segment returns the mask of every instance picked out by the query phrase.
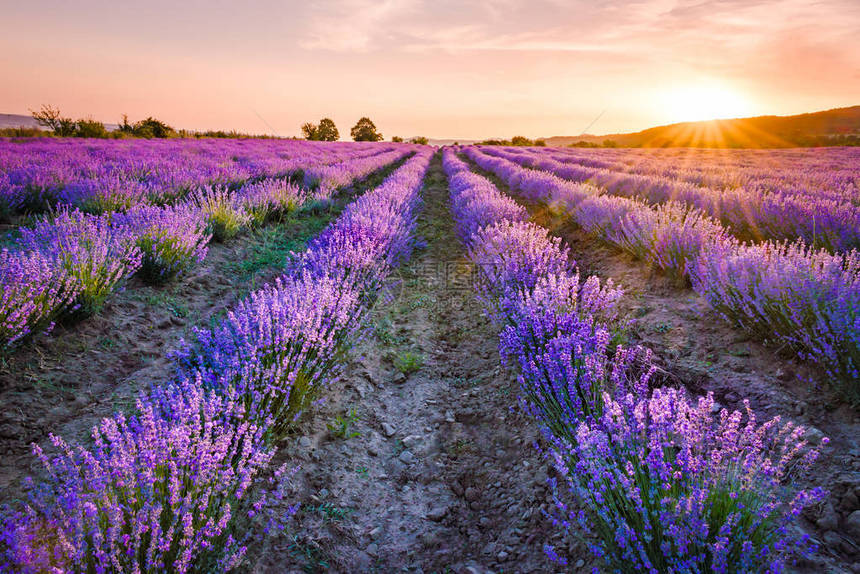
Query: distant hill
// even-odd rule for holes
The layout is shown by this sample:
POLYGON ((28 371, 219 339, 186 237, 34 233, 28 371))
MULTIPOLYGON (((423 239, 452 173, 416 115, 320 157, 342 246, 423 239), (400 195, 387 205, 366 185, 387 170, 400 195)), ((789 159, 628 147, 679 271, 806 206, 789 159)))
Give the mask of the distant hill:
MULTIPOLYGON (((17 114, 0 114, 0 129, 25 127, 26 128, 41 128, 32 117, 33 116, 17 114)), ((108 124, 104 124, 107 131, 113 131, 119 128, 118 124, 108 124)))
POLYGON ((755 148, 788 147, 820 144, 836 136, 851 136, 860 137, 860 105, 817 112, 790 116, 762 116, 746 118, 679 123, 656 127, 633 133, 601 135, 559 136, 545 138, 548 145, 563 146, 582 141, 601 144, 606 140, 611 140, 621 147, 730 147, 755 148))
POLYGON ((0 129, 11 128, 38 128, 39 126, 31 116, 20 115, 16 114, 0 114, 0 129))

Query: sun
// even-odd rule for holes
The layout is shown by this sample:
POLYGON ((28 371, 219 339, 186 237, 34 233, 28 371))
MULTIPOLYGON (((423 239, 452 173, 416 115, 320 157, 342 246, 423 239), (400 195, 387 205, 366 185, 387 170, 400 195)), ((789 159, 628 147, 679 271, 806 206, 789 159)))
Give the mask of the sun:
POLYGON ((657 102, 662 116, 667 118, 672 122, 699 121, 736 118, 750 116, 754 112, 750 101, 739 91, 717 83, 702 83, 700 84, 670 88, 663 91, 657 96, 657 102))

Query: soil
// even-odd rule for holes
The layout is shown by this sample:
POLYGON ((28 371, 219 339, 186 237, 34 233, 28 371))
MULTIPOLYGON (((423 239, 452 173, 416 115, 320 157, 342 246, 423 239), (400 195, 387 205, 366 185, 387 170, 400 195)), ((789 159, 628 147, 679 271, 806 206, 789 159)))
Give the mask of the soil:
MULTIPOLYGON (((564 240, 583 276, 596 275, 605 281, 610 279, 625 290, 620 305, 628 321, 628 344, 640 344, 651 349, 658 368, 656 383, 684 387, 695 394, 713 393, 720 405, 731 410, 743 410, 746 399, 760 422, 777 416, 807 427, 806 439, 817 445, 825 435, 830 441, 806 481, 808 486, 822 486, 831 491, 828 500, 819 507, 806 511, 801 527, 822 546, 812 562, 798 566, 804 572, 860 572, 860 542, 843 528, 849 516, 860 507, 860 412, 841 401, 810 366, 782 354, 778 348, 770 347, 752 339, 719 316, 690 288, 652 270, 629 255, 585 233, 564 216, 554 217, 541 206, 522 202, 536 222, 564 240)), ((519 200, 504 183, 463 156, 475 171, 491 179, 499 189, 519 200)))
POLYGON ((549 572, 562 569, 544 555, 543 544, 552 543, 580 569, 591 562, 586 548, 555 536, 542 512, 553 505, 547 486, 548 467, 536 447, 537 427, 516 408, 517 385, 514 374, 501 369, 497 350, 498 332, 482 316, 470 283, 472 270, 455 235, 448 204, 446 181, 438 155, 433 161, 424 188, 425 206, 419 218, 419 231, 428 244, 401 271, 393 302, 377 306, 373 313, 374 331, 357 346, 355 359, 323 407, 282 448, 279 456, 302 466, 294 479, 295 498, 302 506, 286 534, 270 541, 254 571, 411 572, 549 572), (347 417, 354 414, 345 438, 329 430, 337 416, 347 417), (395 367, 409 357, 420 357, 421 367, 406 375, 395 367))

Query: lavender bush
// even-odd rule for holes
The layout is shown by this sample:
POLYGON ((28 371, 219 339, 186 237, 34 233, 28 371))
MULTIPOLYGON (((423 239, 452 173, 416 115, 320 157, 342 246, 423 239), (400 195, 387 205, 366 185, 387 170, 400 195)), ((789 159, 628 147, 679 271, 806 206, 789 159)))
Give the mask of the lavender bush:
POLYGON ((275 283, 253 293, 228 314, 226 319, 213 329, 195 329, 194 344, 184 344, 173 356, 183 372, 197 373, 203 385, 224 392, 232 392, 242 402, 249 418, 262 426, 262 421, 269 421, 266 432, 270 439, 279 439, 337 374, 347 349, 346 344, 359 325, 365 310, 355 289, 339 277, 315 277, 305 274, 294 279, 277 279, 275 283))
MULTIPOLYGON (((793 174, 793 178, 815 180, 813 184, 797 184, 784 180, 771 184, 767 190, 762 188, 762 180, 767 183, 768 173, 758 173, 760 179, 742 179, 744 187, 733 186, 723 189, 714 189, 667 177, 666 173, 643 173, 659 161, 654 154, 640 160, 626 174, 615 160, 596 166, 588 159, 566 160, 567 152, 540 149, 524 150, 497 148, 481 148, 481 152, 536 170, 540 170, 573 183, 588 183, 614 196, 638 199, 655 205, 675 200, 719 220, 730 228, 742 240, 750 241, 803 239, 807 244, 835 252, 844 251, 860 246, 860 209, 856 202, 856 173, 846 172, 837 187, 833 185, 829 194, 818 190, 832 185, 811 174, 828 170, 809 162, 807 173, 793 174)), ((843 152, 849 162, 854 152, 843 152)), ((774 156, 758 160, 770 163, 774 156)))
POLYGON ((101 213, 114 208, 127 209, 131 200, 157 205, 172 205, 198 189, 215 186, 229 186, 232 190, 254 180, 292 176, 326 166, 377 156, 396 151, 404 154, 421 148, 417 146, 361 143, 328 143, 287 140, 270 140, 188 139, 116 141, 46 139, 26 142, 0 141, 0 205, 7 205, 13 213, 38 213, 57 206, 72 205, 87 211, 101 213))
POLYGON ((23 340, 51 329, 64 310, 70 307, 77 298, 79 284, 61 267, 57 266, 51 258, 39 251, 14 252, 4 249, 0 253, 0 353, 8 352, 23 340))
POLYGON ((563 481, 584 507, 579 512, 558 500, 554 523, 567 531, 576 524, 597 540, 590 547, 609 570, 621 572, 779 572, 795 553, 808 554, 815 549, 806 536, 799 535, 790 525, 805 507, 824 498, 822 489, 787 489, 784 484, 807 470, 819 454, 802 439, 805 428, 782 422, 778 417, 760 425, 748 407, 746 414, 721 410, 717 416, 712 395, 691 402, 681 390, 657 388, 650 397, 623 394, 615 398, 604 394, 604 415, 597 420, 581 422, 572 441, 553 435, 552 458, 563 481))
POLYGON ((192 196, 193 205, 203 213, 207 223, 207 229, 215 241, 223 242, 233 238, 250 225, 252 218, 241 198, 222 185, 196 191, 192 196))
POLYGON ((561 239, 550 237, 545 229, 532 223, 512 222, 501 222, 480 229, 472 237, 472 245, 468 251, 468 257, 475 263, 478 274, 477 287, 481 298, 489 308, 494 308, 498 306, 500 298, 511 290, 526 291, 533 289, 539 278, 554 274, 572 273, 573 265, 569 257, 569 249, 561 244, 561 239))
POLYGON ((142 255, 141 265, 137 273, 145 283, 155 285, 161 285, 171 280, 205 258, 208 243, 211 237, 206 232, 206 224, 201 211, 186 206, 168 207, 142 206, 126 214, 115 214, 114 219, 115 225, 128 229, 142 255))
POLYGON ((269 221, 282 218, 294 212, 304 203, 306 191, 288 179, 268 179, 243 186, 237 193, 245 209, 250 215, 254 225, 260 226, 269 221))
POLYGON ((702 253, 692 270, 693 287, 722 315, 732 323, 761 338, 787 345, 801 356, 822 367, 828 378, 854 403, 860 401, 860 277, 860 255, 855 250, 841 257, 810 249, 801 242, 790 244, 769 242, 756 245, 741 245, 725 244, 702 253))
MULTIPOLYGON (((285 470, 280 469, 266 479, 263 472, 273 456, 271 444, 336 373, 346 348, 345 341, 356 331, 368 300, 365 291, 378 283, 358 286, 352 276, 345 281, 355 257, 344 259, 320 241, 320 253, 309 266, 294 265, 281 280, 250 295, 217 327, 198 331, 196 343, 182 346, 175 357, 183 374, 176 383, 156 388, 138 399, 136 416, 117 415, 104 421, 93 431, 94 447, 71 447, 59 438, 51 437, 59 455, 49 456, 36 449, 50 477, 32 489, 29 506, 6 515, 0 546, 0 568, 25 572, 58 571, 114 571, 151 572, 226 571, 242 565, 245 549, 241 529, 248 534, 282 524, 296 509, 291 505, 282 516, 272 516, 265 508, 284 497, 285 470), (333 264, 326 273, 322 266, 326 260, 333 264)), ((347 209, 329 233, 356 234, 356 244, 383 259, 383 273, 411 253, 420 185, 431 155, 422 150, 373 191, 347 209)))
POLYGON ((33 229, 21 229, 19 248, 25 251, 42 251, 57 269, 62 269, 75 284, 76 298, 74 304, 68 311, 68 315, 74 318, 86 317, 98 311, 118 285, 137 271, 141 264, 142 255, 128 229, 113 224, 110 215, 94 216, 75 210, 62 210, 51 219, 41 220, 33 229))
MULTIPOLYGON (((692 404, 681 391, 667 389, 648 390, 654 370, 648 349, 612 346, 610 333, 619 327, 616 303, 621 293, 610 285, 602 287, 594 276, 581 284, 578 275, 563 267, 554 269, 534 255, 539 241, 514 241, 504 231, 525 226, 501 219, 464 237, 477 266, 501 271, 486 274, 477 287, 489 311, 504 326, 499 347, 505 363, 518 365, 522 405, 543 424, 557 470, 577 502, 579 511, 566 505, 557 489, 557 510, 552 517, 554 524, 569 534, 577 527, 583 528, 592 549, 610 572, 739 572, 778 571, 788 558, 814 550, 804 536, 798 536, 791 523, 804 507, 823 498, 824 492, 816 488, 787 497, 784 483, 810 466, 819 452, 800 440, 804 430, 776 419, 759 426, 749 408, 745 426, 741 414, 723 412, 714 420, 715 405, 711 396, 692 404), (502 261, 535 263, 510 266, 502 261)), ((631 200, 583 195, 578 200, 603 234, 626 220, 636 207, 631 200), (612 209, 620 205, 621 217, 612 216, 612 209)), ((452 187, 452 209, 462 231, 472 225, 465 213, 482 213, 482 207, 458 201, 465 189, 452 187)), ((644 253, 660 252, 646 233, 638 243, 649 246, 644 253)), ((483 189, 478 197, 493 203, 492 188, 476 182, 483 189)), ((466 168, 451 159, 449 178, 466 168)), ((550 253, 562 253, 557 245, 544 245, 550 253)), ((552 547, 546 548, 549 557, 559 557, 552 547)), ((497 169, 509 169, 493 159, 497 169)))
MULTIPOLYGON (((860 324, 858 320, 856 252, 833 254, 810 248, 802 241, 792 244, 767 242, 742 245, 714 220, 670 202, 655 208, 630 198, 570 192, 571 181, 563 185, 550 178, 544 178, 544 189, 521 190, 527 198, 547 202, 564 197, 574 221, 583 228, 665 270, 679 278, 688 277, 693 286, 721 314, 734 324, 796 353, 799 357, 824 367, 825 374, 849 401, 856 402, 860 393, 857 386, 860 351, 860 324)), ((515 188, 531 177, 527 172, 535 172, 505 158, 529 154, 469 148, 467 154, 482 167, 491 171, 515 188)), ((531 158, 523 164, 539 166, 540 162, 531 158)))
POLYGON ((230 397, 206 392, 198 381, 190 380, 153 391, 137 400, 138 414, 128 417, 121 414, 103 420, 93 431, 93 447, 73 446, 52 435, 51 441, 58 454, 50 456, 34 446, 49 478, 32 489, 28 507, 7 519, 2 537, 3 568, 23 572, 68 571, 91 572, 185 572, 211 569, 226 570, 241 564, 245 549, 235 531, 243 506, 252 509, 254 486, 275 452, 262 442, 265 427, 246 421, 243 403, 230 397))

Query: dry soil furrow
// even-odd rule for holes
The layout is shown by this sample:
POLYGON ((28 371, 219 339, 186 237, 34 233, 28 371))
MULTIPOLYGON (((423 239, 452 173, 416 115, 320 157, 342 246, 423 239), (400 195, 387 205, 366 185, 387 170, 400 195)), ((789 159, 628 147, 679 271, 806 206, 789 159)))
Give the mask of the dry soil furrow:
MULTIPOLYGON (((438 157, 433 161, 424 190, 425 205, 420 218, 420 232, 428 243, 402 270, 391 301, 377 306, 374 332, 357 347, 355 360, 332 398, 282 450, 283 457, 293 457, 302 465, 293 485, 302 505, 287 535, 269 544, 256 571, 328 569, 339 572, 547 572, 555 569, 541 549, 548 540, 548 522, 541 512, 551 504, 546 487, 547 466, 533 443, 538 439, 535 425, 516 411, 516 378, 500 368, 497 346, 498 334, 481 315, 471 287, 472 270, 455 235, 448 205, 446 181, 438 157), (350 410, 355 414, 346 432, 339 435, 330 429, 337 416, 349 417, 350 410)), ((587 559, 585 551, 574 544, 571 550, 587 559)))

